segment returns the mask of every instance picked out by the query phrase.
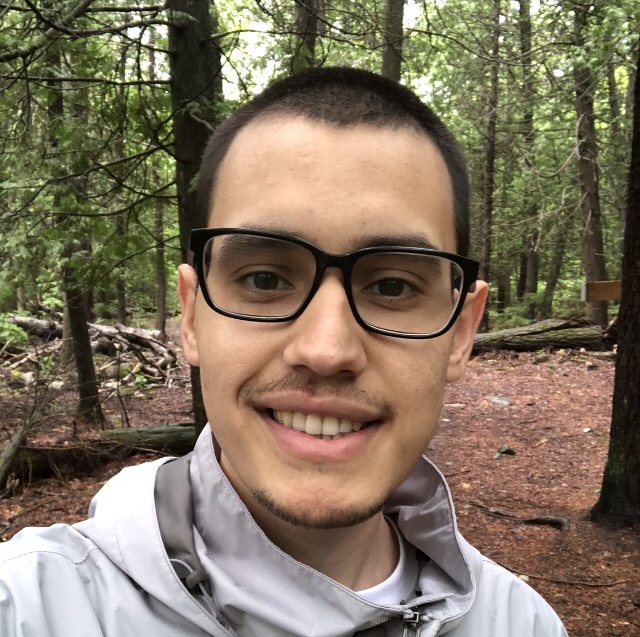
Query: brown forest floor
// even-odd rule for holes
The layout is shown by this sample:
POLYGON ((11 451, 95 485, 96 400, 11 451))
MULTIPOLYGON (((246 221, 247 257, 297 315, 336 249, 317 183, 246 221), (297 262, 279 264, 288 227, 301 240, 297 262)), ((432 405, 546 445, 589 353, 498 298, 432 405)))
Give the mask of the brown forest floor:
MULTIPOLYGON (((585 520, 585 515, 596 500, 606 456, 613 376, 613 362, 577 352, 519 354, 502 352, 474 357, 465 379, 448 390, 440 430, 429 451, 449 480, 453 492, 462 533, 485 554, 527 580, 549 601, 563 619, 571 637, 640 637, 640 533, 628 530, 608 531, 585 520), (521 518, 552 516, 566 518, 570 525, 565 529, 526 523, 504 514, 521 518), (502 445, 508 445, 516 455, 495 454, 502 445)), ((91 474, 61 475, 57 478, 35 481, 0 502, 0 537, 5 541, 24 526, 83 520, 91 496, 112 475, 127 464, 143 461, 153 456, 141 455, 110 463, 91 474)), ((184 421, 190 417, 187 371, 179 369, 172 387, 148 387, 125 399, 131 425, 184 421)), ((7 387, 0 376, 0 437, 5 435, 25 407, 26 397, 7 387)), ((42 442, 72 435, 71 418, 57 415, 42 426, 37 436, 42 442)), ((104 403, 108 415, 118 414, 120 407, 113 397, 104 403)), ((83 437, 92 433, 76 430, 76 435, 83 437)))

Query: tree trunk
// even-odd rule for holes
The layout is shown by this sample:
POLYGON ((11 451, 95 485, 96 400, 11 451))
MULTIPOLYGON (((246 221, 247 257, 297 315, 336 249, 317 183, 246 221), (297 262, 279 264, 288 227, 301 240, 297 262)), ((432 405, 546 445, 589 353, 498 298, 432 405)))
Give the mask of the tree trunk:
POLYGON ((158 200, 155 206, 155 228, 156 242, 155 259, 156 281, 156 307, 155 328, 160 331, 162 341, 166 339, 166 317, 167 313, 166 308, 167 282, 165 260, 165 245, 164 234, 163 211, 162 202, 158 200))
POLYGON ((550 319, 522 327, 506 329, 487 333, 477 334, 474 341, 473 351, 477 352, 495 349, 507 349, 517 351, 533 351, 549 348, 583 348, 600 350, 606 348, 603 339, 603 331, 600 327, 588 324, 585 319, 567 321, 550 319))
POLYGON ((529 244, 527 247, 526 258, 527 263, 525 285, 525 302, 526 304, 524 316, 530 319, 534 319, 536 314, 536 296, 538 289, 538 281, 539 263, 537 230, 535 230, 526 237, 529 244))
POLYGON ((494 278, 496 282, 497 288, 496 301, 495 305, 497 313, 503 313, 511 304, 510 278, 508 272, 503 267, 500 270, 494 273, 494 278))
MULTIPOLYGON (((522 134, 524 138, 524 155, 525 171, 524 178, 525 182, 533 185, 535 177, 535 164, 534 91, 532 62, 532 33, 530 0, 519 0, 519 22, 520 44, 522 60, 522 80, 523 102, 522 134)), ((526 298, 525 317, 532 319, 536 316, 536 296, 538 288, 539 255, 538 250, 539 235, 538 228, 538 206, 532 186, 531 190, 525 191, 523 206, 525 213, 525 226, 527 230, 524 240, 526 248, 526 274, 524 282, 524 294, 526 298)))
MULTIPOLYGON (((607 280, 605 265, 599 192, 598 152, 596 140, 594 104, 594 82, 589 68, 581 63, 575 63, 574 76, 576 95, 578 161, 581 190, 581 209, 583 225, 582 258, 586 281, 607 280)), ((589 320, 603 327, 607 326, 607 302, 587 302, 586 316, 589 320)), ((578 56, 583 54, 583 41, 582 30, 586 22, 587 9, 575 9, 578 56)))
POLYGON ((73 274, 68 267, 65 276, 65 297, 68 314, 77 374, 79 400, 77 406, 77 416, 82 422, 104 425, 104 418, 101 408, 89 333, 86 306, 86 298, 73 279, 73 274))
POLYGON ((65 304, 63 311, 63 327, 62 336, 63 342, 61 347, 59 360, 61 368, 64 370, 72 363, 74 355, 73 354, 73 342, 68 308, 65 304))
POLYGON ((518 275, 516 289, 516 297, 520 302, 524 297, 526 288, 527 276, 528 261, 527 256, 527 252, 523 250, 519 254, 519 262, 518 275))
POLYGON ((25 311, 27 304, 27 299, 25 290, 24 286, 18 286, 16 291, 17 309, 21 311, 25 311))
MULTIPOLYGON (((207 226, 209 210, 198 210, 195 183, 205 145, 216 123, 216 104, 222 100, 222 83, 220 50, 213 37, 214 30, 209 12, 214 3, 207 0, 168 0, 167 6, 170 20, 169 31, 171 98, 173 113, 173 130, 176 161, 176 186, 178 205, 180 240, 182 260, 186 261, 191 228, 207 226)), ((199 369, 191 368, 191 374, 195 424, 198 432, 206 425, 206 418, 201 391, 199 369)))
POLYGON ((556 237, 556 241, 548 271, 544 294, 540 305, 539 312, 540 318, 545 319, 550 318, 552 314, 553 299, 558 282, 560 278, 567 241, 563 231, 563 229, 559 229, 556 237))
MULTIPOLYGON (((164 213, 162 200, 158 198, 155 203, 155 238, 156 242, 155 255, 156 293, 155 301, 156 305, 155 327, 160 333, 161 340, 166 340, 166 324, 167 312, 166 308, 167 282, 165 258, 164 213)), ((155 52, 153 47, 155 43, 155 32, 151 29, 149 36, 151 47, 149 51, 149 77, 152 82, 156 77, 155 66, 155 52)), ((154 184, 159 182, 157 162, 153 159, 152 173, 154 184)))
MULTIPOLYGON (((126 109, 126 67, 128 52, 128 43, 122 45, 121 50, 119 68, 119 76, 121 84, 119 88, 119 101, 123 110, 114 142, 113 143, 118 157, 125 157, 124 130, 124 124, 126 109)), ((120 324, 126 325, 127 319, 126 284, 125 286, 126 275, 124 261, 117 264, 115 285, 117 305, 117 319, 120 324)), ((116 234, 117 240, 121 247, 121 254, 126 256, 127 230, 127 221, 124 213, 121 213, 116 216, 116 234)), ((125 13, 125 20, 129 20, 129 14, 125 13)))
MULTIPOLYGON (((117 274, 115 283, 117 303, 117 321, 123 325, 127 325, 127 310, 125 279, 125 266, 122 264, 117 267, 117 274)), ((123 215, 118 215, 116 222, 116 234, 120 242, 126 242, 126 225, 123 215)))
POLYGON ((386 0, 385 22, 384 29, 384 37, 385 45, 383 51, 381 75, 394 80, 399 81, 401 77, 402 51, 403 49, 403 26, 404 8, 405 0, 386 0))
POLYGON ((640 341, 636 330, 640 322, 640 263, 637 258, 640 253, 640 81, 636 75, 634 93, 632 148, 629 175, 627 213, 622 264, 622 290, 620 308, 618 316, 618 347, 614 385, 612 418, 609 449, 599 500, 591 511, 591 519, 616 527, 629 526, 640 527, 640 393, 637 388, 640 375, 640 341))
POLYGON ((318 36, 318 21, 319 15, 323 10, 323 6, 324 0, 296 0, 296 43, 291 62, 291 72, 295 73, 309 67, 317 66, 318 63, 315 56, 316 41, 318 36))
MULTIPOLYGON (((500 36, 500 0, 494 0, 493 6, 492 43, 492 48, 490 68, 490 91, 488 104, 485 169, 484 180, 484 193, 481 217, 481 229, 480 278, 486 282, 490 282, 491 243, 495 174, 496 137, 498 100, 498 75, 500 36)), ((484 332, 489 329, 488 303, 481 324, 481 328, 484 332)))

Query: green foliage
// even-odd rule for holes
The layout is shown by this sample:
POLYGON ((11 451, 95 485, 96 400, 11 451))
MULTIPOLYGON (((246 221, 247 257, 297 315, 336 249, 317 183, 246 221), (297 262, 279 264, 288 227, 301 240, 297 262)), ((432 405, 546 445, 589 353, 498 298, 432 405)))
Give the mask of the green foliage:
POLYGON ((24 330, 13 323, 9 320, 7 315, 3 314, 0 314, 0 343, 3 345, 8 342, 17 346, 29 346, 29 340, 27 335, 24 330))
MULTIPOLYGON (((0 136, 0 311, 15 309, 19 288, 29 304, 62 308, 64 281, 71 279, 82 289, 92 293, 97 314, 115 314, 117 281, 124 281, 130 311, 149 314, 155 306, 156 213, 163 211, 169 311, 176 310, 174 272, 180 260, 171 114, 167 28, 157 22, 185 18, 165 11, 139 8, 94 14, 91 7, 73 22, 73 30, 39 48, 36 55, 11 57, 12 52, 40 44, 43 25, 26 2, 17 0, 3 12, 0 43, 0 116, 5 125, 0 136), (109 28, 96 28, 96 15, 109 28), (134 21, 138 28, 120 27, 134 21)), ((499 92, 492 270, 507 273, 513 307, 495 321, 518 322, 523 306, 515 301, 521 254, 532 236, 539 259, 538 297, 543 291, 560 234, 566 239, 565 257, 553 304, 556 312, 580 312, 581 252, 580 194, 575 151, 576 114, 573 69, 586 64, 594 78, 605 251, 609 276, 618 275, 630 139, 629 83, 634 73, 631 53, 637 45, 640 8, 631 0, 595 4, 587 13, 577 42, 574 5, 560 2, 535 4, 531 14, 532 59, 525 65, 522 54, 522 24, 519 3, 501 3, 499 70, 499 92), (533 140, 525 139, 525 114, 530 107, 533 118, 533 140), (531 96, 525 90, 525 77, 531 76, 531 96)), ((369 0, 325 2, 312 52, 297 27, 301 3, 279 0, 248 3, 237 0, 217 0, 211 11, 217 43, 222 49, 225 101, 213 105, 218 122, 271 81, 315 60, 319 64, 349 65, 379 71, 385 42, 383 4, 369 0)), ((424 3, 408 0, 405 7, 402 80, 426 99, 459 137, 468 159, 473 187, 473 219, 479 216, 483 195, 493 3, 458 0, 424 3)), ((199 119, 213 106, 195 101, 188 108, 199 119)), ((55 3, 42 11, 58 18, 65 5, 55 3)), ((104 7, 124 8, 122 0, 110 0, 104 7)), ((479 254, 479 236, 473 234, 473 253, 479 254)))

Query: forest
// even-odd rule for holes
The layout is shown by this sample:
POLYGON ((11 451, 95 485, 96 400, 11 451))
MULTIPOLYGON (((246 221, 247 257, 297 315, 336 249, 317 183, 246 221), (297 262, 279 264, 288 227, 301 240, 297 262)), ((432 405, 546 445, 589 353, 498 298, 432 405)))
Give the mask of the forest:
MULTIPOLYGON (((590 350, 615 367, 615 388, 602 399, 612 408, 611 440, 599 497, 589 515, 610 527, 640 526, 640 407, 637 388, 640 371, 640 260, 640 106, 638 72, 640 5, 634 0, 252 0, 168 0, 159 4, 137 0, 0 0, 0 395, 20 406, 20 414, 0 415, 0 492, 13 495, 19 482, 19 456, 52 416, 65 418, 64 434, 129 428, 126 401, 151 387, 171 387, 177 379, 193 391, 192 412, 143 424, 188 421, 201 428, 205 420, 196 369, 185 370, 172 339, 177 319, 176 268, 185 260, 190 229, 206 225, 195 208, 193 187, 205 141, 222 120, 272 81, 311 66, 353 66, 379 72, 409 86, 444 119, 464 148, 472 184, 472 257, 480 261, 480 277, 491 285, 481 338, 497 332, 503 349, 522 333, 554 333, 521 350, 590 350), (554 341, 562 329, 567 341, 554 341)), ((134 443, 149 450, 148 439, 134 443)))

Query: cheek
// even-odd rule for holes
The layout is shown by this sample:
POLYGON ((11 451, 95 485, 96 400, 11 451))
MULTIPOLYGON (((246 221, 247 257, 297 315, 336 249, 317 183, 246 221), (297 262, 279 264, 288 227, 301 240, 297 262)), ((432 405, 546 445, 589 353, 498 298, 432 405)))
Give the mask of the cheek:
POLYGON ((441 402, 446 382, 446 375, 448 360, 448 350, 447 343, 437 343, 433 341, 424 343, 422 347, 415 347, 416 342, 400 354, 388 354, 381 362, 387 369, 386 377, 390 388, 393 387, 393 392, 390 396, 391 400, 398 400, 397 407, 409 411, 433 409, 441 402))
POLYGON ((231 404, 235 404, 243 386, 261 373, 271 358, 268 353, 274 349, 262 325, 230 319, 210 313, 202 316, 196 325, 198 337, 198 349, 200 361, 201 380, 205 404, 209 410, 215 407, 217 413, 225 410, 231 404))

